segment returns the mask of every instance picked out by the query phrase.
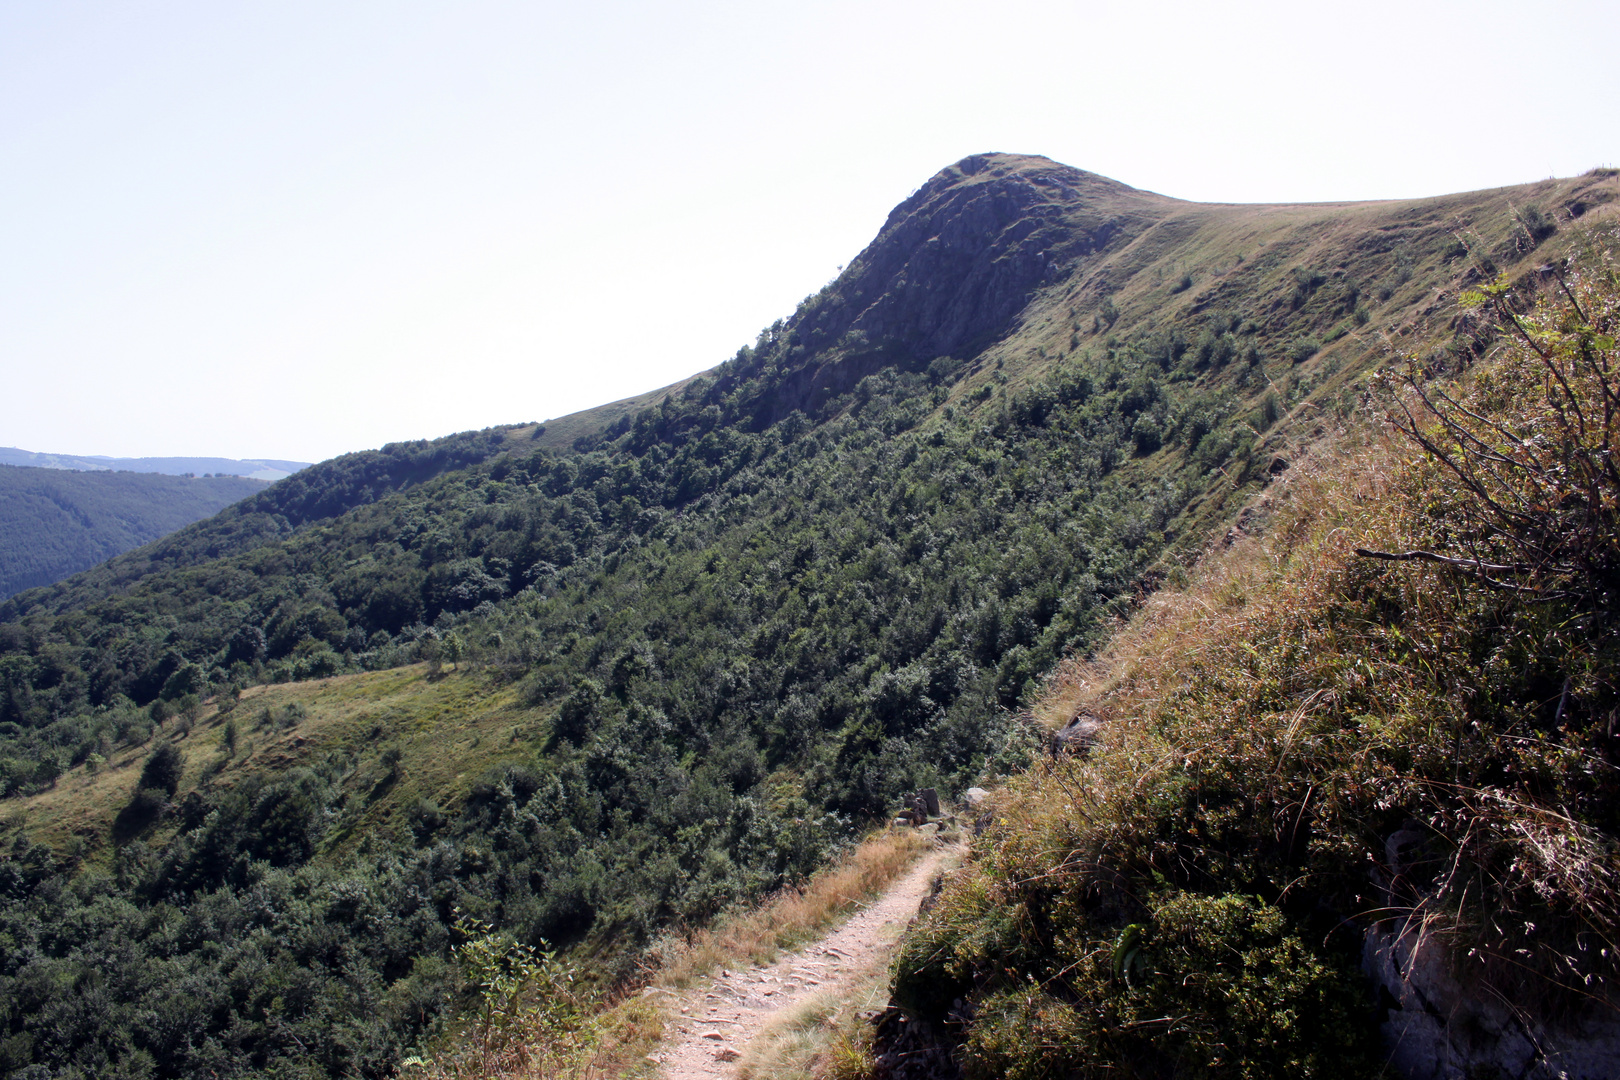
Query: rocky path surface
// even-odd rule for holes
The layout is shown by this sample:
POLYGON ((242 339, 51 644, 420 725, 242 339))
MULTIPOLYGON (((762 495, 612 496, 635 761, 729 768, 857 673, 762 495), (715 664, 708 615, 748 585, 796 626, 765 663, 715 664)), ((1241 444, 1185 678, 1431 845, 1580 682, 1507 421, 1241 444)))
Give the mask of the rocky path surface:
POLYGON ((722 972, 708 985, 686 992, 675 1007, 669 1038, 656 1055, 663 1080, 736 1077, 739 1063, 756 1037, 815 996, 828 994, 847 996, 876 970, 888 966, 899 937, 929 890, 933 879, 957 853, 953 848, 932 850, 881 897, 867 905, 821 939, 783 957, 768 967, 722 972))

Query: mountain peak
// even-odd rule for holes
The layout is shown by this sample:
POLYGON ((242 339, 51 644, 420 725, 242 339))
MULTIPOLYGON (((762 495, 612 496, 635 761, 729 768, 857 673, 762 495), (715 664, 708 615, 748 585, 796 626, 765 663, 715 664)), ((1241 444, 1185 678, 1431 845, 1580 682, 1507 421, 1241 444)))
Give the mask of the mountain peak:
MULTIPOLYGON (((1064 276, 1078 260, 1096 256, 1130 241, 1165 215, 1178 202, 1037 155, 990 153, 969 156, 940 171, 892 211, 877 237, 856 257, 821 302, 801 311, 791 326, 810 344, 844 341, 854 332, 889 359, 923 363, 943 355, 969 356, 1008 333, 1037 290, 1064 276)), ((809 378, 816 385, 851 382, 867 373, 867 366, 841 358, 837 375, 823 369, 809 378)))

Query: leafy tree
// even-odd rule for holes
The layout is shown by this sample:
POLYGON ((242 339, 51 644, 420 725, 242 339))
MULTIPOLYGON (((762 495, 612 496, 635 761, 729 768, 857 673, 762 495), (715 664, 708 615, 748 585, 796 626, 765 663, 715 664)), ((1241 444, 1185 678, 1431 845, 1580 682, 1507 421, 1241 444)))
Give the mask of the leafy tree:
POLYGON ((184 769, 184 762, 181 753, 173 743, 165 741, 158 746, 147 758, 143 766, 138 788, 162 791, 172 797, 177 793, 184 769))

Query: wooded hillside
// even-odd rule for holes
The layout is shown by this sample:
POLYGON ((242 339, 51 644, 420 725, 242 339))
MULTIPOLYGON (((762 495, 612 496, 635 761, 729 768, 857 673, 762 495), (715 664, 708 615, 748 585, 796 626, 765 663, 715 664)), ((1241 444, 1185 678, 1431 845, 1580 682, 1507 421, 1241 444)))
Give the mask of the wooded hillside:
POLYGON ((0 605, 0 762, 12 812, 0 875, 1 1067, 141 1075, 383 1075, 451 1009, 460 983, 449 959, 459 909, 532 942, 578 944, 611 981, 661 932, 803 877, 903 792, 925 784, 951 792, 1024 761, 1040 738, 1020 712, 1061 657, 1087 649, 1238 514, 1333 419, 1357 418, 1373 372, 1397 345, 1433 373, 1467 367, 1495 340, 1491 322, 1447 315, 1460 288, 1503 271, 1522 276, 1575 241, 1574 222, 1612 210, 1617 184, 1609 174, 1409 203, 1204 207, 1142 192, 1038 158, 985 154, 944 170, 904 203, 842 276, 717 368, 677 386, 590 414, 335 458, 158 543, 0 605))
POLYGON ((194 478, 130 472, 81 472, 0 465, 0 601, 20 591, 52 583, 209 516, 265 487, 263 482, 232 476, 194 478))

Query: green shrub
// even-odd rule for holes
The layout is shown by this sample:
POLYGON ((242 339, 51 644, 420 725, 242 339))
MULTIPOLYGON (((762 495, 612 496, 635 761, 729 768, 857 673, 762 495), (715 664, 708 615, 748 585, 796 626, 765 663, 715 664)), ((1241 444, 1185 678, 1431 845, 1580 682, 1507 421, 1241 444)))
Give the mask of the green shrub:
POLYGON ((1256 427, 1263 431, 1275 424, 1282 414, 1279 399, 1274 391, 1268 391, 1263 397, 1257 412, 1257 420, 1256 427))
POLYGON ((1551 217, 1539 208, 1532 205, 1526 205, 1516 209, 1514 213, 1515 220, 1522 230, 1531 247, 1538 244, 1556 231, 1557 226, 1551 217))
POLYGON ((1174 892, 1152 902, 1148 922, 1130 924, 1113 937, 1094 940, 1059 980, 998 989, 981 1001, 962 1055, 969 1078, 1105 1077, 1119 1074, 1260 1078, 1353 1078, 1379 1075, 1374 1015, 1353 956, 1331 956, 1306 944, 1281 911, 1250 896, 1174 892))
POLYGON ((184 762, 180 752, 172 743, 163 742, 145 760, 138 787, 142 789, 151 789, 161 791, 171 797, 176 794, 184 768, 184 762))

